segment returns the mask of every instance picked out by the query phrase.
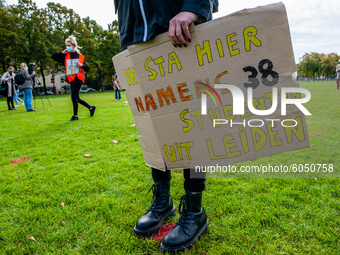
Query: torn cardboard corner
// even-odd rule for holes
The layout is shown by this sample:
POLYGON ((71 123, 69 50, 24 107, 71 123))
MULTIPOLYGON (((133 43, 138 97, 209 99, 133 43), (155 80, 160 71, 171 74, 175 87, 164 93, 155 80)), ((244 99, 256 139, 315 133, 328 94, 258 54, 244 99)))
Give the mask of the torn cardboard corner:
MULTIPOLYGON (((194 27, 192 34, 192 40, 188 47, 174 48, 166 32, 147 42, 136 43, 123 52, 113 57, 113 62, 121 84, 124 89, 140 135, 139 139, 146 164, 159 170, 185 168, 194 168, 198 165, 226 165, 270 155, 309 147, 309 138, 304 114, 294 105, 288 106, 286 115, 282 117, 280 99, 276 110, 268 116, 261 116, 251 113, 245 99, 245 115, 233 115, 233 94, 225 89, 214 89, 215 84, 233 84, 242 90, 243 94, 247 99, 247 87, 253 87, 252 105, 260 111, 272 108, 272 99, 277 96, 272 89, 277 88, 279 95, 282 87, 300 87, 290 79, 296 70, 285 6, 281 3, 251 9, 247 9, 194 27), (223 124, 212 126, 217 118, 240 123, 232 126, 223 124), (207 115, 201 115, 202 95, 207 98, 207 115), (275 119, 272 123, 267 119, 275 119), (266 124, 259 125, 261 121, 266 124)), ((300 99, 301 94, 293 93, 288 96, 300 99)))

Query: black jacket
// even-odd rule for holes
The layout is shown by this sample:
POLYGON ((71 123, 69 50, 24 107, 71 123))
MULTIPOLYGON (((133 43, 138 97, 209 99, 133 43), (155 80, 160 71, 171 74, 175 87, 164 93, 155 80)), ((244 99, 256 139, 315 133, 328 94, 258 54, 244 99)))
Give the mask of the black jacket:
POLYGON ((114 0, 116 13, 118 12, 118 18, 122 49, 125 50, 128 46, 141 41, 147 41, 159 34, 168 31, 169 25, 169 21, 180 12, 185 11, 192 12, 198 14, 200 22, 201 23, 212 19, 212 12, 216 12, 218 9, 218 0, 114 0))

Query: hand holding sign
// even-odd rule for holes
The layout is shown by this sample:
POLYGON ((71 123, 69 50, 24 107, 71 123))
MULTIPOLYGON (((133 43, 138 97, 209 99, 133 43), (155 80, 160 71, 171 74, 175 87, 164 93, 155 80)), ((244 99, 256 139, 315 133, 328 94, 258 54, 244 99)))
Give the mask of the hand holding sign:
POLYGON ((66 75, 70 75, 79 73, 79 65, 80 67, 79 59, 68 59, 67 62, 66 75))
POLYGON ((193 22, 197 20, 199 15, 191 12, 189 12, 183 11, 185 12, 181 12, 174 17, 170 20, 169 33, 170 38, 175 47, 177 45, 181 47, 183 43, 185 47, 187 46, 187 42, 183 35, 183 31, 186 37, 189 41, 190 42, 191 41, 191 37, 189 29, 189 25, 193 22))
POLYGON ((117 55, 113 59, 118 76, 123 77, 121 81, 122 87, 126 89, 126 95, 136 122, 136 126, 140 135, 139 139, 146 164, 160 170, 188 168, 196 169, 196 166, 226 165, 275 154, 309 147, 309 141, 304 108, 302 103, 310 98, 290 77, 296 70, 287 17, 284 5, 280 3, 252 9, 247 9, 193 28, 195 32, 191 36, 187 26, 198 18, 191 13, 181 12, 170 21, 169 34, 162 34, 149 41, 130 46, 127 50, 117 55), (193 42, 185 49, 174 49, 173 45, 187 45, 186 39, 193 42), (219 97, 220 104, 216 103, 215 96, 219 97), (202 113, 203 106, 206 110, 206 114, 202 113), (303 99, 301 93, 307 95, 303 99), (207 99, 203 105, 204 96, 207 99))
POLYGON ((84 65, 79 62, 77 62, 75 63, 76 67, 82 67, 84 65))

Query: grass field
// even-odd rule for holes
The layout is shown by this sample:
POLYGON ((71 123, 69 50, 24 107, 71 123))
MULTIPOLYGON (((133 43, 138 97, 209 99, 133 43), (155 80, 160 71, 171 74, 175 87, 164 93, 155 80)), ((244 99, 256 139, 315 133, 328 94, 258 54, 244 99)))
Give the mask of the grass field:
MULTIPOLYGON (((0 254, 158 254, 160 241, 137 239, 133 234, 133 227, 137 219, 145 212, 151 201, 152 195, 145 196, 152 183, 150 169, 145 166, 138 140, 138 135, 133 118, 124 95, 121 101, 115 101, 113 92, 82 94, 81 98, 98 107, 95 116, 90 118, 88 110, 80 106, 79 121, 71 122, 72 110, 70 95, 50 96, 51 107, 45 98, 45 110, 39 97, 36 102, 37 113, 27 113, 21 105, 17 111, 7 111, 5 98, 0 100, 0 246, 0 254), (29 161, 13 165, 12 159, 28 157, 29 161), (31 235, 36 241, 28 240, 31 235), (87 153, 92 157, 85 158, 87 153), (117 140, 117 145, 111 142, 117 140)), ((209 219, 209 230, 193 248, 184 254, 340 254, 340 179, 208 179, 202 202, 209 219)), ((312 93, 312 100, 304 106, 314 115, 307 118, 309 132, 322 132, 323 135, 310 136, 311 148, 258 159, 243 164, 254 164, 268 163, 281 165, 288 162, 299 163, 333 163, 336 171, 340 165, 340 91, 335 91, 335 82, 304 82, 300 84, 312 93)), ((182 171, 174 169, 171 184, 171 193, 177 209, 180 198, 184 193, 182 171)))

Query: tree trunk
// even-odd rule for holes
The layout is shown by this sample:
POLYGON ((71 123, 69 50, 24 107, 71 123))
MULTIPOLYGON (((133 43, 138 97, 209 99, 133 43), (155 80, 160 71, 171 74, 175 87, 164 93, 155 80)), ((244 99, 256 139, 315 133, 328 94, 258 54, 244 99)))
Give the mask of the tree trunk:
MULTIPOLYGON (((5 57, 1 57, 2 66, 4 74, 7 70, 6 69, 6 66, 5 57)), ((2 47, 0 51, 1 55, 1 56, 5 56, 4 55, 2 47)))
POLYGON ((102 77, 100 69, 98 69, 99 73, 100 83, 102 91, 103 92, 104 92, 103 81, 102 82, 102 77))
POLYGON ((105 71, 102 75, 102 78, 101 79, 104 84, 105 81, 105 77, 107 74, 105 71))
POLYGON ((99 67, 96 63, 94 63, 97 68, 99 75, 100 82, 100 86, 102 90, 103 93, 104 89, 102 79, 102 73, 99 67))

